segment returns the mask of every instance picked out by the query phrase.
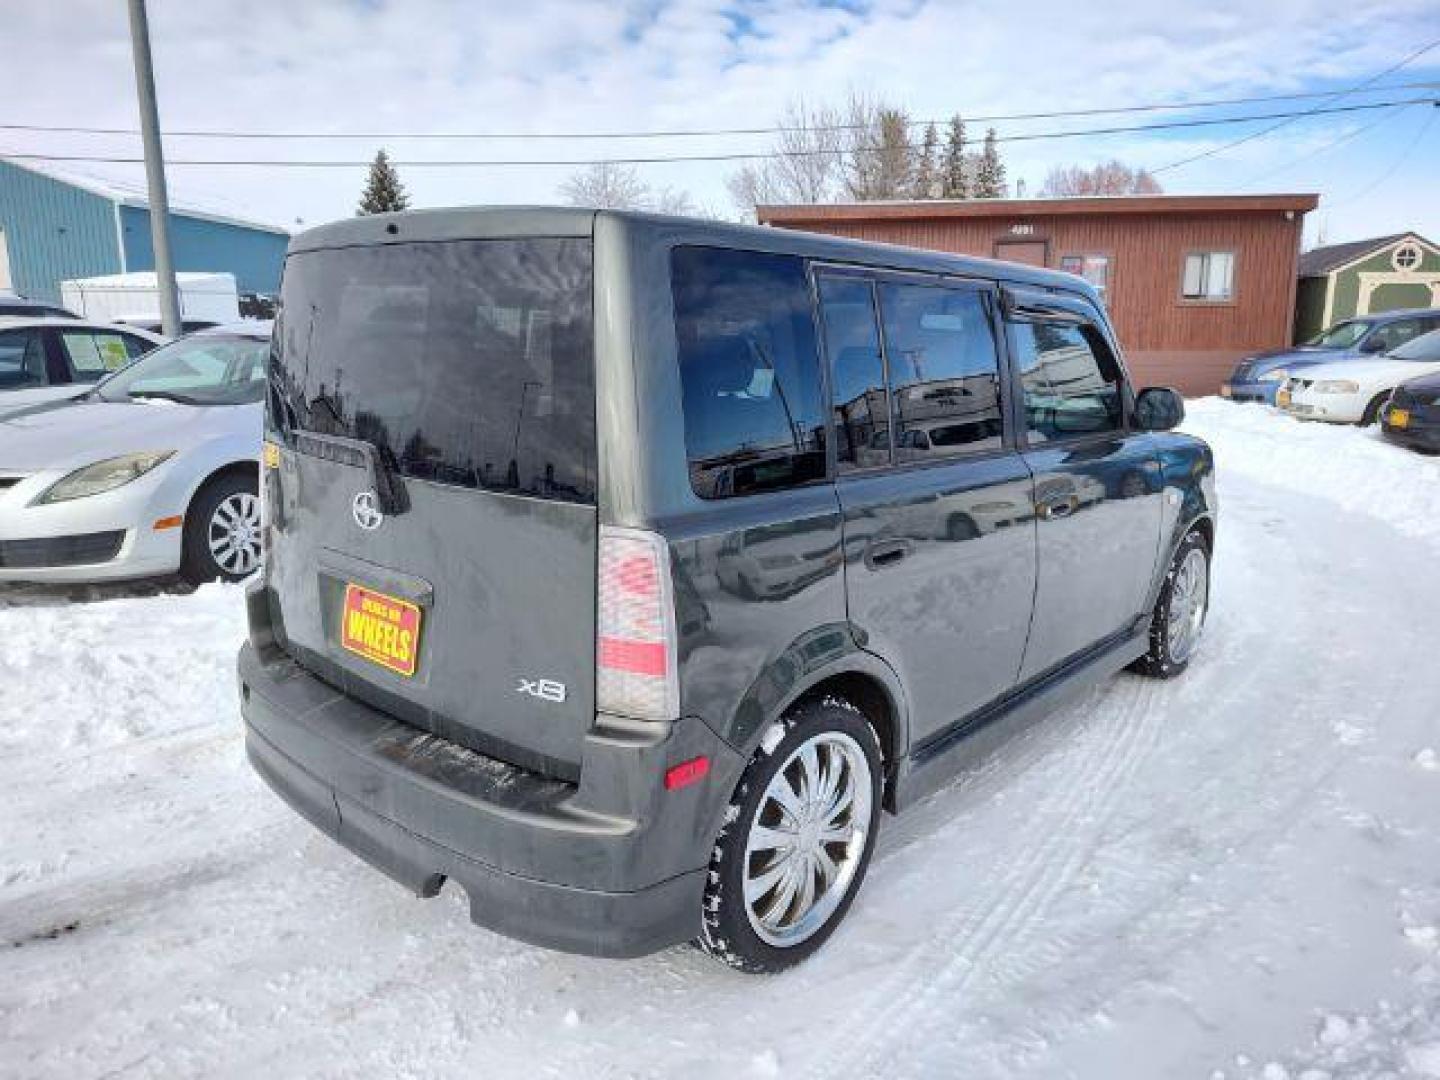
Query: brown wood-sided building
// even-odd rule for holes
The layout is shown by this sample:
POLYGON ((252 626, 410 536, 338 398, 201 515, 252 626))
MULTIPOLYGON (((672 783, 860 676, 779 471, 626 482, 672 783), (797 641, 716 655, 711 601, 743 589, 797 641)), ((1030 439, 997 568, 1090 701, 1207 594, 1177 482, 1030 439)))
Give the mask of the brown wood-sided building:
POLYGON ((1140 385, 1171 385, 1188 394, 1213 394, 1238 360, 1256 352, 1290 345, 1294 322, 1298 260, 1304 215, 1319 203, 1315 194, 1217 196, 1161 195, 1039 199, 941 200, 757 207, 761 224, 1046 266, 1079 274, 1100 289, 1133 374, 1140 385))

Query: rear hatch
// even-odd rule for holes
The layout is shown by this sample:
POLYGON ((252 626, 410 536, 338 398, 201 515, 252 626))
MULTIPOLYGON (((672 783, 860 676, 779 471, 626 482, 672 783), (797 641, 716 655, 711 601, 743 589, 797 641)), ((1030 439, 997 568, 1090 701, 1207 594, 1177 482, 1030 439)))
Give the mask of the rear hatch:
POLYGON ((286 648, 302 665, 351 694, 437 735, 517 765, 572 780, 578 774, 583 739, 594 718, 595 583, 597 529, 591 239, 538 237, 375 244, 300 251, 288 258, 272 359, 266 437, 285 448, 265 471, 270 526, 269 584, 286 648))

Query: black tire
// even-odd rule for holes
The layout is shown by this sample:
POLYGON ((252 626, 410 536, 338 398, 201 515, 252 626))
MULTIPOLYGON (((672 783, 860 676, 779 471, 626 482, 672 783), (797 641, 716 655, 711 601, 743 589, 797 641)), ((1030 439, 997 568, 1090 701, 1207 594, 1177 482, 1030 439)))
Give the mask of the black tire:
POLYGON ((247 577, 257 568, 226 568, 211 550, 210 533, 212 522, 221 506, 236 496, 249 496, 253 499, 258 498, 258 481, 255 475, 234 471, 206 483, 194 496, 185 516, 180 575, 189 582, 196 585, 215 580, 238 581, 247 577))
POLYGON ((784 737, 771 735, 762 741, 735 790, 713 850, 703 902, 702 931, 695 945, 731 967, 750 974, 776 973, 799 963, 819 949, 843 920, 866 874, 878 831, 882 797, 882 754, 876 733, 862 712, 847 700, 831 697, 800 704, 779 723, 784 737), (847 736, 861 749, 870 771, 869 812, 863 846, 839 902, 816 930, 794 944, 779 946, 766 941, 756 932, 744 898, 747 842, 768 787, 795 752, 811 739, 828 734, 847 736))
POLYGON ((1176 550, 1153 612, 1147 653, 1131 665, 1131 670, 1151 678, 1172 679, 1183 673, 1190 664, 1208 610, 1210 575, 1210 551, 1204 535, 1198 528, 1189 532, 1176 550), (1182 655, 1176 656, 1172 647, 1172 608, 1176 600, 1176 574, 1196 550, 1203 556, 1204 592, 1200 617, 1200 624, 1182 655))
POLYGON ((958 542, 976 539, 980 534, 980 530, 973 518, 963 513, 958 513, 948 518, 946 538, 950 541, 958 542))
POLYGON ((1391 395, 1388 391, 1376 396, 1367 406, 1359 423, 1360 427, 1369 427, 1377 422, 1384 407, 1391 395))

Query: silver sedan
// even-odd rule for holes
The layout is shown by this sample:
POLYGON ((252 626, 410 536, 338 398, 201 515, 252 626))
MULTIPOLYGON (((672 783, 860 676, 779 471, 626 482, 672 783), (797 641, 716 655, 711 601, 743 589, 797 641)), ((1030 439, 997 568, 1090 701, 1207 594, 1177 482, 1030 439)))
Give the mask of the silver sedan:
POLYGON ((0 419, 0 581, 83 582, 164 576, 179 572, 192 581, 244 578, 259 566, 261 549, 258 477, 269 323, 253 323, 199 332, 160 348, 101 382, 81 400, 42 405, 0 419))

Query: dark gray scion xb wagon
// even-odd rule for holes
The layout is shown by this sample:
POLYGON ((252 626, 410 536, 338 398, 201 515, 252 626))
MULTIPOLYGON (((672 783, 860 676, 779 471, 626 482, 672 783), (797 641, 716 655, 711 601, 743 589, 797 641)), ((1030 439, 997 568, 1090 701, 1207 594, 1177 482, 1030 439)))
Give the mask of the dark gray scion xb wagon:
POLYGON ((814 952, 842 920, 862 880, 881 818, 937 788, 1000 736, 1123 667, 1166 678, 1187 666, 1205 619, 1216 516, 1211 452, 1200 440, 1170 433, 1183 409, 1173 390, 1133 391, 1097 295, 1080 279, 1044 270, 781 231, 623 213, 507 207, 365 217, 312 230, 291 241, 273 347, 264 467, 267 563, 248 593, 249 639, 238 660, 248 753, 262 777, 314 825, 424 897, 450 879, 465 889, 474 921, 529 942, 593 955, 634 956, 688 940, 744 971, 776 971, 814 952))

